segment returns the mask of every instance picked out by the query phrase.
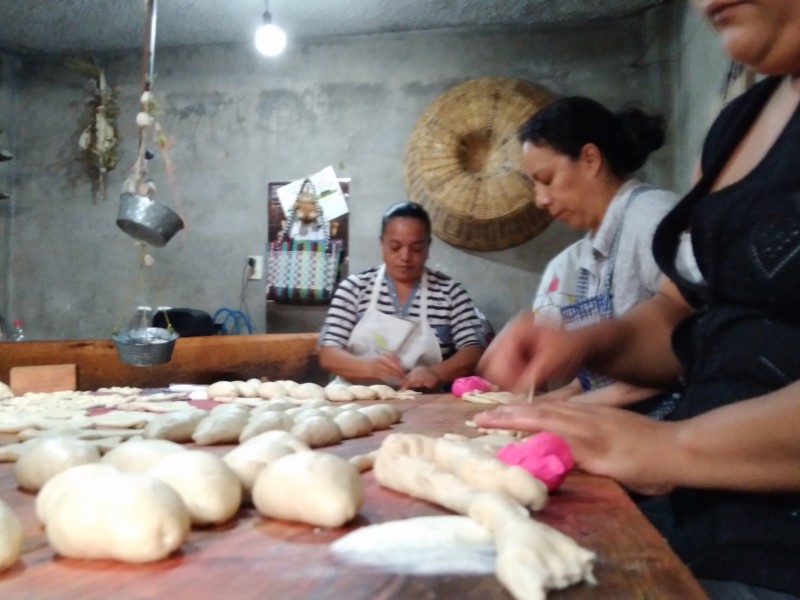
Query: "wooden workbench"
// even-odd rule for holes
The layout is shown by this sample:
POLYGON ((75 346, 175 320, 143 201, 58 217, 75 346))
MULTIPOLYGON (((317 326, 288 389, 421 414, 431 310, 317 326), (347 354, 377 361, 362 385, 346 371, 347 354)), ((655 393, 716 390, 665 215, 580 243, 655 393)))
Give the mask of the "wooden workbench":
MULTIPOLYGON (((137 565, 108 561, 86 561, 56 557, 34 513, 34 495, 17 490, 11 464, 0 464, 0 496, 19 516, 26 531, 22 559, 0 576, 0 599, 63 600, 77 598, 86 600, 203 599, 357 600, 437 598, 467 600, 509 600, 511 596, 493 575, 459 575, 419 576, 391 573, 352 564, 338 564, 329 552, 329 543, 358 526, 417 516, 448 514, 438 507, 380 487, 369 472, 364 474, 365 500, 356 520, 344 528, 327 530, 301 524, 265 519, 250 507, 242 508, 234 521, 216 528, 194 529, 176 554, 158 563, 137 565)), ((706 597, 696 581, 619 486, 609 479, 572 472, 560 491, 552 495, 547 507, 535 517, 564 532, 599 555, 594 570, 598 585, 581 584, 549 595, 554 600, 598 599, 693 599, 706 597)), ((441 434, 448 432, 475 434, 463 423, 485 407, 467 404, 447 394, 396 402, 403 413, 403 422, 394 426, 393 430, 441 434)), ((391 429, 321 450, 349 457, 376 448, 391 429)), ((222 454, 230 447, 211 447, 212 451, 222 454)), ((12 436, 0 437, 0 443, 7 443, 12 436)))

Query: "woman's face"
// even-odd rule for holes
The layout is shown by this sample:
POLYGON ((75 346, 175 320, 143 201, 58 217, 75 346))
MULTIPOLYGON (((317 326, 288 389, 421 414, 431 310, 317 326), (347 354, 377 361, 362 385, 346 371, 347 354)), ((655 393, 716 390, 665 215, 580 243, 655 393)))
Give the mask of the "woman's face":
POLYGON ((394 281, 402 283, 413 283, 421 277, 428 255, 430 239, 424 223, 418 219, 403 217, 394 217, 388 221, 381 239, 381 249, 387 273, 394 281))
POLYGON ((593 200, 597 192, 596 170, 582 154, 577 160, 546 146, 525 142, 523 146, 523 166, 535 189, 535 202, 537 207, 548 211, 552 217, 578 229, 596 229, 602 220, 606 207, 593 200))
POLYGON ((694 5, 706 17, 721 36, 727 52, 734 60, 750 66, 758 72, 768 74, 800 74, 800 0, 693 0, 694 5))

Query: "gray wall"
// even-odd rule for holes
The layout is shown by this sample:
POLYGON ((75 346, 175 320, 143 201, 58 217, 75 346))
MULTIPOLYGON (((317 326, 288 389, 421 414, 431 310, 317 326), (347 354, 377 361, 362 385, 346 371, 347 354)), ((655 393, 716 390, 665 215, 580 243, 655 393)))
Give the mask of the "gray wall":
MULTIPOLYGON (((111 83, 119 87, 121 142, 118 167, 108 174, 106 199, 95 198, 78 159, 77 139, 86 122, 84 76, 64 66, 63 57, 6 57, 0 83, 0 121, 6 124, 17 155, 11 175, 16 213, 3 213, 0 265, 10 265, 3 279, 1 314, 25 320, 30 338, 107 338, 115 326, 123 325, 137 304, 188 306, 213 312, 222 305, 238 308, 243 266, 248 255, 263 254, 266 235, 266 193, 268 181, 299 178, 331 163, 339 176, 351 178, 350 272, 365 268, 379 261, 378 226, 380 215, 389 204, 404 197, 403 157, 407 139, 419 115, 443 90, 472 77, 506 75, 533 81, 557 93, 590 95, 615 108, 633 99, 649 109, 672 114, 671 82, 674 66, 674 10, 661 8, 651 15, 569 29, 523 32, 424 32, 298 42, 276 61, 258 56, 250 45, 157 49, 155 93, 163 111, 159 121, 176 142, 171 151, 176 186, 170 185, 161 160, 151 161, 151 173, 159 187, 159 199, 182 214, 188 225, 165 248, 151 250, 156 262, 143 283, 136 281, 138 258, 133 242, 114 225, 120 187, 134 160, 137 144, 134 120, 141 83, 141 52, 97 57, 111 83)), ((435 239, 429 263, 461 281, 497 328, 529 302, 546 261, 579 235, 556 222, 534 240, 500 252, 467 252, 435 239)), ((321 311, 293 311, 270 306, 270 330, 315 330, 321 311)), ((673 175, 673 149, 664 148, 644 173, 653 183, 670 185, 673 175)), ((266 329, 263 280, 247 285, 245 298, 258 332, 266 329)))

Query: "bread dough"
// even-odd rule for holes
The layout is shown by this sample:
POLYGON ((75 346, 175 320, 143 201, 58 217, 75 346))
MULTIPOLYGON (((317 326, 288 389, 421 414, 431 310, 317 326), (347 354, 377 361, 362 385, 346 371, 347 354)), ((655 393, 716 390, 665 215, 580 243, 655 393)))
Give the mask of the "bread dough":
POLYGON ((355 398, 353 392, 349 390, 349 386, 339 383, 330 383, 324 389, 325 395, 327 399, 333 402, 352 402, 355 398))
POLYGON ((379 397, 378 393, 376 390, 364 385, 350 385, 349 388, 350 391, 354 396, 356 400, 364 401, 365 400, 374 400, 379 397))
POLYGON ((206 393, 208 398, 212 400, 226 398, 233 398, 238 397, 238 389, 234 383, 227 381, 218 381, 208 386, 206 393))
POLYGON ((67 469, 78 465, 100 461, 100 453, 94 444, 74 438, 66 437, 55 437, 38 440, 19 458, 14 466, 14 472, 18 485, 27 490, 38 491, 49 479, 67 469))
POLYGON ((341 412, 333 417, 334 422, 338 425, 345 439, 348 439, 370 435, 373 429, 372 421, 364 414, 359 411, 352 410, 341 412))
POLYGON ((366 415, 372 422, 374 430, 381 430, 389 428, 393 424, 399 421, 401 416, 399 411, 395 407, 388 404, 374 404, 358 408, 361 412, 366 415))
POLYGON ((326 395, 324 389, 320 385, 313 383, 302 383, 289 390, 289 396, 294 399, 301 401, 317 399, 325 399, 326 395))
POLYGON ((200 525, 224 523, 233 517, 238 510, 242 499, 242 487, 236 473, 218 456, 209 452, 200 450, 189 450, 167 455, 149 469, 148 474, 163 481, 172 487, 180 496, 188 510, 193 524, 200 525))
POLYGON ((239 436, 239 443, 244 442, 263 432, 274 430, 281 430, 288 431, 294 426, 294 420, 289 416, 284 413, 276 411, 267 411, 251 415, 245 426, 239 436))
POLYGON ((313 448, 333 445, 339 443, 343 438, 342 432, 338 425, 328 416, 320 415, 313 415, 296 421, 290 432, 313 448))
POLYGON ((280 458, 262 470, 256 479, 253 490, 253 502, 260 513, 269 517, 303 522, 324 527, 338 527, 350 521, 357 513, 363 502, 363 485, 357 469, 345 459, 331 454, 313 451, 291 454, 280 458))
POLYGON ((164 457, 169 454, 187 451, 182 445, 167 440, 151 439, 143 440, 129 440, 112 449, 102 457, 101 462, 114 467, 121 471, 134 473, 139 472, 145 472, 164 457))
MULTIPOLYGON (((39 493, 44 497, 42 514, 47 538, 58 554, 68 557, 87 559, 113 559, 136 563, 155 561, 164 558, 177 549, 186 538, 190 528, 189 512, 177 492, 163 481, 142 473, 123 473, 107 465, 83 465, 63 472, 50 480, 39 493), (70 472, 87 467, 107 467, 86 471, 74 477, 70 472), (57 493, 52 495, 47 491, 50 486, 56 487, 57 493)), ((39 498, 37 498, 37 515, 39 512, 39 498)))
POLYGON ((286 431, 274 430, 259 434, 234 448, 224 455, 223 459, 236 474, 241 482, 246 498, 250 495, 256 478, 263 468, 283 456, 298 452, 310 451, 310 447, 298 438, 286 431))
POLYGON ((162 414, 151 420, 145 427, 142 433, 143 437, 147 439, 163 439, 179 443, 186 443, 192 440, 192 435, 200 422, 208 416, 207 411, 197 410, 186 410, 162 414))
POLYGON ((18 518, 11 508, 0 499, 0 573, 16 563, 21 553, 23 537, 23 528, 18 518))
POLYGON ((215 407, 207 418, 199 422, 192 436, 193 441, 199 445, 228 444, 237 443, 250 415, 249 411, 241 405, 226 405, 227 410, 216 410, 222 407, 215 407))
POLYGON ((278 382, 268 381, 260 384, 257 389, 258 395, 263 399, 269 400, 279 396, 288 396, 288 390, 278 382))

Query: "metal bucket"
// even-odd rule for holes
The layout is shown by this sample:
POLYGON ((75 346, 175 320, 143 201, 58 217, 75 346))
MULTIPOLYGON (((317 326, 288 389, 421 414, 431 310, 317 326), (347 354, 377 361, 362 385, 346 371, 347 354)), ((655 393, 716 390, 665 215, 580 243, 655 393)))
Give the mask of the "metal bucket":
POLYGON ((178 334, 162 328, 149 327, 138 329, 127 329, 114 334, 112 338, 115 344, 119 359, 124 363, 136 366, 148 366, 166 363, 170 360, 178 334))
POLYGON ((163 247, 178 231, 184 227, 184 222, 176 213, 166 206, 147 197, 124 192, 120 198, 120 205, 116 223, 124 232, 136 239, 158 247, 163 247))

